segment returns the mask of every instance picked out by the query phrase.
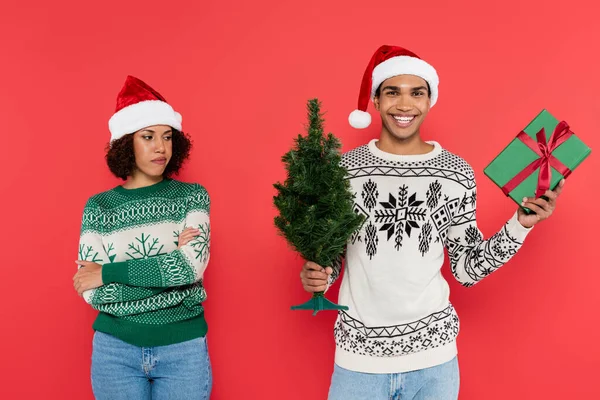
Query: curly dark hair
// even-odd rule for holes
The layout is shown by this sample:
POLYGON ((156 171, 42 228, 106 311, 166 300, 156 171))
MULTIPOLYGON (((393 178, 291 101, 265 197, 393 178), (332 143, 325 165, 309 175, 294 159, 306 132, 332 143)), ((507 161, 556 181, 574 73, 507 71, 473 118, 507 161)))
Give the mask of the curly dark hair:
MULTIPOLYGON (((106 157, 107 164, 111 172, 117 177, 126 180, 132 173, 135 167, 135 157, 133 143, 133 134, 128 134, 108 144, 106 148, 106 157)), ((172 128, 172 156, 164 171, 163 176, 167 178, 178 174, 185 161, 188 159, 192 146, 192 142, 188 134, 172 128)))

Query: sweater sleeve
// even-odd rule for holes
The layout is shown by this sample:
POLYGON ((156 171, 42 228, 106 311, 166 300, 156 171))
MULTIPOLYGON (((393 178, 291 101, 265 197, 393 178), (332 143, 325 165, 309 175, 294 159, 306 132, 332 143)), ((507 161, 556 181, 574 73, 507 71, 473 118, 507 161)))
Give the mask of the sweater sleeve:
POLYGON ((499 231, 485 241, 482 234, 477 225, 476 218, 476 188, 473 182, 473 189, 469 192, 465 192, 452 219, 446 243, 450 261, 451 270, 455 278, 463 285, 467 287, 472 286, 495 271, 508 262, 521 247, 527 235, 531 229, 523 227, 518 220, 516 212, 502 227, 499 231))
POLYGON ((340 255, 332 262, 331 267, 333 271, 331 275, 330 275, 328 279, 327 288, 325 289, 325 293, 332 286, 339 277, 340 276, 343 263, 345 256, 346 250, 344 250, 344 253, 340 255))
MULTIPOLYGON (((105 260, 105 253, 103 246, 101 232, 99 229, 100 225, 100 217, 101 211, 92 198, 89 198, 84 209, 81 226, 79 243, 78 260, 93 262, 103 264, 105 260)), ((83 292, 83 297, 86 302, 91 304, 91 300, 97 289, 91 289, 83 292)))
MULTIPOLYGON (((101 226, 102 211, 93 199, 89 199, 84 209, 80 234, 78 258, 80 260, 94 262, 102 265, 110 261, 112 249, 105 246, 102 241, 101 226)), ((83 298, 88 304, 93 305, 106 304, 125 301, 141 300, 159 293, 165 289, 159 288, 150 288, 132 287, 125 285, 113 283, 83 292, 83 298)))
POLYGON ((143 259, 129 260, 121 262, 110 263, 103 265, 102 276, 104 283, 120 283, 132 286, 151 288, 159 288, 188 285, 201 280, 210 258, 210 225, 209 221, 210 201, 207 191, 201 186, 196 184, 193 192, 188 199, 185 224, 189 227, 194 227, 200 229, 200 235, 179 249, 164 255, 143 259))

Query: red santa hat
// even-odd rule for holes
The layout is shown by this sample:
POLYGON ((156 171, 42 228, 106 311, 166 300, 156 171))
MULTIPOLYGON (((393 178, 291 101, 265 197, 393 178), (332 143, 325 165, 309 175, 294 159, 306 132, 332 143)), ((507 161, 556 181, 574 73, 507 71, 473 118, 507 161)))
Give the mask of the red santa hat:
POLYGON ((139 79, 132 76, 128 76, 117 98, 116 110, 109 121, 109 128, 111 135, 111 141, 115 140, 149 126, 158 125, 167 125, 178 130, 182 130, 182 116, 177 112, 168 104, 163 96, 144 82, 139 79))
POLYGON ((349 122, 351 126, 357 129, 362 129, 368 127, 371 122, 371 117, 367 110, 369 100, 373 100, 376 91, 382 82, 392 77, 405 74, 418 76, 424 79, 429 84, 430 90, 430 102, 431 108, 436 103, 438 96, 438 91, 439 79, 436 70, 429 64, 421 59, 414 53, 401 47, 394 46, 382 45, 373 55, 366 69, 362 81, 358 101, 358 109, 353 111, 349 116, 349 122))

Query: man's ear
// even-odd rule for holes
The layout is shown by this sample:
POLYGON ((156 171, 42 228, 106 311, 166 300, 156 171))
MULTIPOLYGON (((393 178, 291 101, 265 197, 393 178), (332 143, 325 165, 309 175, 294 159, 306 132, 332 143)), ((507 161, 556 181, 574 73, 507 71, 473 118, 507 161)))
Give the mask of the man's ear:
POLYGON ((377 95, 375 98, 374 96, 373 102, 374 106, 377 111, 381 110, 380 109, 379 97, 377 95))

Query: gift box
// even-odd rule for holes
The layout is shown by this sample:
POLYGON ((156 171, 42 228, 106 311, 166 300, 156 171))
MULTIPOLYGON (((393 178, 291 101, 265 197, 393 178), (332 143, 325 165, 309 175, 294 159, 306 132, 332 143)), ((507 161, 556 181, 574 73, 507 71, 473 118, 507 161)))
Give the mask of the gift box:
MULTIPOLYGON (((562 179, 567 177, 591 154, 591 149, 576 136, 565 121, 558 121, 554 116, 544 109, 520 132, 484 170, 484 174, 494 182, 509 197, 520 205, 524 197, 541 197, 548 189, 553 190, 562 179)), ((532 211, 524 208, 528 214, 532 211)))

